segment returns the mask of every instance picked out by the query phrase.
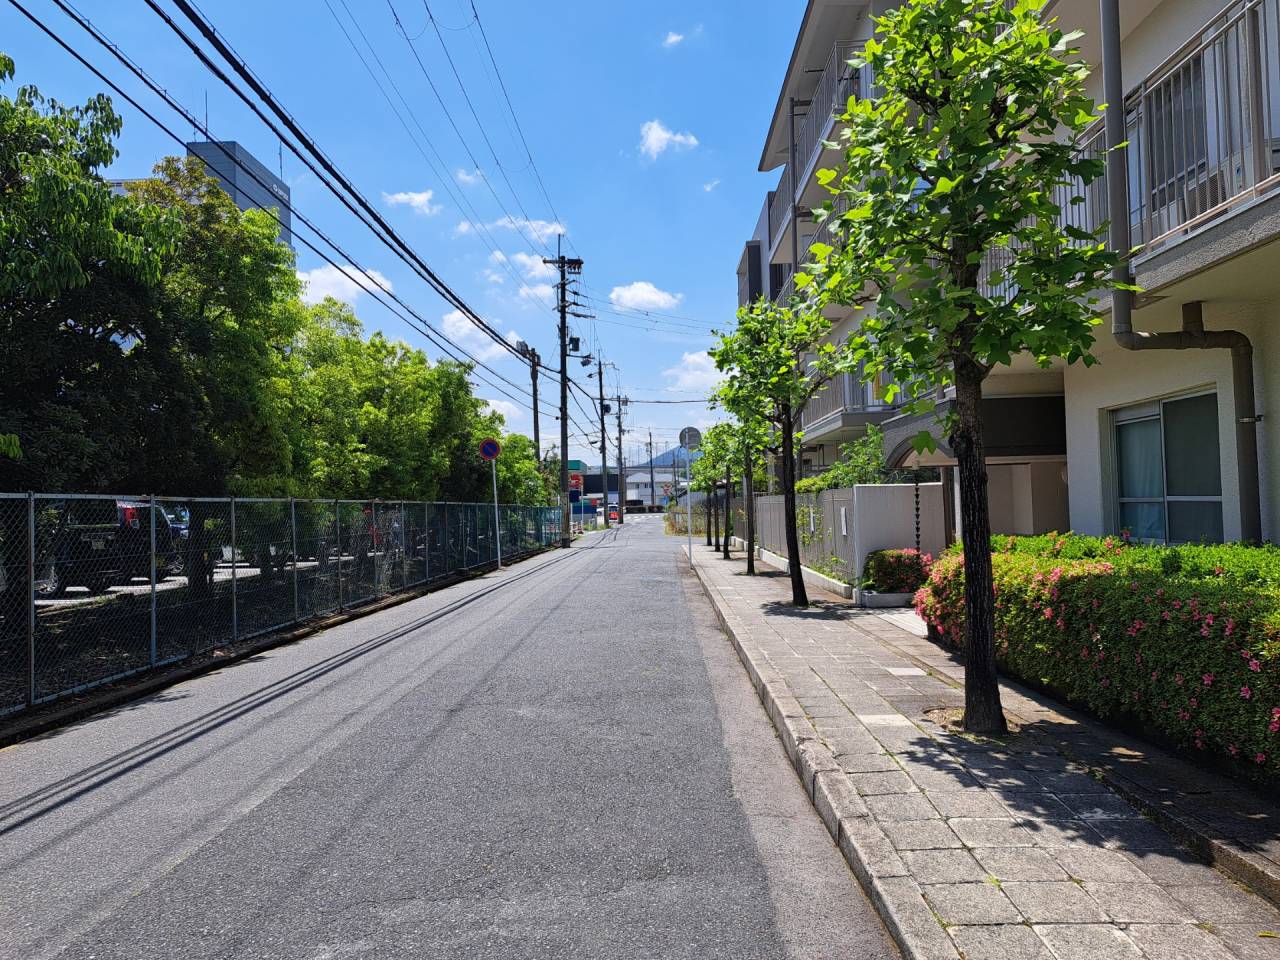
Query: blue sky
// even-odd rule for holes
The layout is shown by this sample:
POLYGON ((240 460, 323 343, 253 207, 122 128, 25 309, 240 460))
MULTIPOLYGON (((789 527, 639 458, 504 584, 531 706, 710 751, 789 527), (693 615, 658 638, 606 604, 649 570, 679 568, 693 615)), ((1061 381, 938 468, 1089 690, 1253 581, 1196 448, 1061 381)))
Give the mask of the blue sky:
MULTIPOLYGON (((325 151, 434 269, 494 326, 532 343, 554 366, 556 337, 548 283, 534 256, 562 224, 569 252, 587 261, 583 281, 599 321, 574 321, 585 346, 619 367, 608 372, 609 393, 620 389, 635 401, 705 396, 709 378, 704 331, 730 323, 736 307, 736 261, 776 175, 756 172, 761 144, 803 8, 803 0, 718 0, 711 2, 580 0, 554 6, 522 0, 474 0, 556 216, 545 199, 503 101, 467 0, 427 0, 480 121, 474 119, 421 0, 391 0, 404 28, 463 136, 456 135, 385 0, 204 1, 202 10, 325 151), (358 45, 362 29, 420 123, 404 113, 418 143, 406 132, 339 28, 335 12, 358 45), (627 308, 645 308, 668 316, 650 317, 627 308)), ((141 0, 84 5, 82 11, 183 104, 207 116, 215 137, 240 141, 273 170, 279 169, 277 140, 179 42, 141 0)), ((514 381, 527 383, 521 365, 449 312, 447 305, 338 204, 286 149, 282 167, 295 204, 419 312, 514 381)), ((82 102, 102 85, 6 4, 0 6, 0 48, 16 60, 17 78, 64 102, 82 102)), ((299 248, 298 269, 309 276, 312 295, 330 291, 352 301, 365 324, 438 354, 421 336, 309 251, 299 248)), ((705 424, 716 416, 701 406, 633 404, 628 410, 628 459, 638 460, 651 427, 656 451, 667 448, 683 423, 705 424)), ((130 92, 185 134, 185 126, 47 0, 24 0, 31 10, 130 92)), ((142 176, 175 144, 126 104, 116 103, 126 123, 112 176, 142 176)), ((530 412, 482 384, 479 395, 494 399, 515 431, 531 432, 530 412)), ((551 415, 556 393, 546 381, 542 395, 544 448, 559 429, 551 415)), ((594 391, 594 384, 575 363, 575 378, 594 391)), ((582 427, 596 426, 571 406, 582 427)), ((589 455, 579 438, 573 455, 589 455)))

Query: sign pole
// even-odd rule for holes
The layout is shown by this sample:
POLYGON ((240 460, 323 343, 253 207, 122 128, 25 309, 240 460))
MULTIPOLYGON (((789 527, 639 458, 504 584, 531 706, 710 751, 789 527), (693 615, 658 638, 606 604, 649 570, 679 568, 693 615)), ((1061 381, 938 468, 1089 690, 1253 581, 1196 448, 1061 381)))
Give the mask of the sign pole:
POLYGON ((495 521, 495 538, 497 562, 497 566, 500 571, 502 567, 500 512, 498 494, 498 489, 496 473, 496 458, 490 461, 492 471, 495 521))
POLYGON ((490 462, 492 473, 494 511, 495 523, 494 531, 495 553, 498 569, 502 569, 501 542, 501 521, 496 470, 496 461, 501 452, 501 445, 496 439, 488 438, 481 442, 479 449, 479 454, 482 459, 490 462))
POLYGON ((685 460, 686 474, 686 495, 687 517, 688 552, 691 568, 694 564, 693 540, 692 527, 692 490, 691 485, 690 458, 686 450, 685 460))
POLYGON ((688 551, 690 566, 695 566, 693 547, 692 520, 693 512, 692 505, 691 456, 701 445, 702 435, 696 427, 687 427, 681 431, 679 441, 684 453, 686 471, 686 496, 688 535, 688 551))

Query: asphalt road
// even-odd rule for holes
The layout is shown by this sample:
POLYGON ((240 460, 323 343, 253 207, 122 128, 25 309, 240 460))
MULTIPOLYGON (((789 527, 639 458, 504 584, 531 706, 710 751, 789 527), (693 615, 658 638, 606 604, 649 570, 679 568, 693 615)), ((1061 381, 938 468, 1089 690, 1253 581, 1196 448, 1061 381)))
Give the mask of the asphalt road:
POLYGON ((0 754, 0 958, 128 960, 395 958, 892 958, 895 951, 803 793, 731 648, 656 518, 634 518, 620 532, 590 535, 576 546, 353 622, 0 754))

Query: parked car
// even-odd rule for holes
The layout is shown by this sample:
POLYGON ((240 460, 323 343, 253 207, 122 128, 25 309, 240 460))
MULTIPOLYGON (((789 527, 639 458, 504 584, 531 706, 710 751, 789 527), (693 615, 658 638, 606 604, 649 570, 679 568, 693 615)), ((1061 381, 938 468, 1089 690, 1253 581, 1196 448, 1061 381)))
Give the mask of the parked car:
MULTIPOLYGON (((92 592, 102 592, 112 585, 150 576, 151 550, 150 546, 151 530, 150 507, 148 502, 92 498, 68 500, 58 509, 45 543, 39 545, 36 590, 41 597, 59 597, 71 586, 85 586, 92 592)), ((182 552, 167 513, 161 508, 155 514, 157 577, 161 579, 182 570, 182 552)))

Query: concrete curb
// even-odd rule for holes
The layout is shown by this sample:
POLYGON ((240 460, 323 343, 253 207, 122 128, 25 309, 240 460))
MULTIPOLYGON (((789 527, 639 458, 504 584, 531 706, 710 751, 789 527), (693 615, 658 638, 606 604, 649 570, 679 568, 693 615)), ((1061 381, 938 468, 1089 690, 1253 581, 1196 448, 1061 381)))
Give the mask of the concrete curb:
POLYGON ((914 880, 886 834, 880 828, 832 752, 819 737, 781 675, 764 656, 761 663, 746 648, 740 636, 737 618, 695 563, 693 568, 718 620, 736 650, 796 772, 826 828, 906 960, 959 960, 960 954, 926 902, 919 884, 914 880))
MULTIPOLYGON (((34 713, 21 714, 12 722, 0 725, 0 750, 5 748, 145 697, 163 689, 235 664, 258 654, 294 643, 318 633, 425 596, 440 589, 470 580, 497 568, 492 565, 486 565, 466 572, 329 615, 232 645, 216 648, 175 665, 144 673, 96 688, 71 701, 54 701, 48 709, 36 708, 34 713)), ((521 562, 548 551, 538 551, 512 558, 506 562, 521 562)))

